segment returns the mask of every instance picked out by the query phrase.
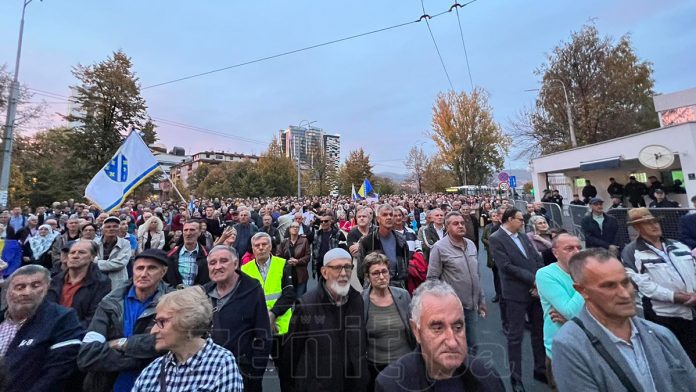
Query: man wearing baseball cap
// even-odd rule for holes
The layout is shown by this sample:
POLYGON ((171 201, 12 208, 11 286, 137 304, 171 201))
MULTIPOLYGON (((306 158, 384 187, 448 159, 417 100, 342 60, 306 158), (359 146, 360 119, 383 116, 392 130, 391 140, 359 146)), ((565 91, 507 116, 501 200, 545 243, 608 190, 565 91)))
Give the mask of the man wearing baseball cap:
POLYGON ((341 248, 334 248, 325 253, 320 271, 323 278, 314 290, 307 293, 297 301, 285 343, 291 347, 284 348, 284 366, 289 366, 288 372, 294 383, 294 390, 303 391, 365 391, 368 372, 366 358, 366 338, 362 296, 349 284, 353 265, 351 254, 341 248))
POLYGON ((669 329, 674 333, 693 363, 696 363, 696 322, 694 318, 696 303, 696 266, 688 246, 676 240, 664 238, 659 220, 646 207, 629 209, 627 224, 633 226, 640 235, 623 249, 622 258, 628 275, 636 285, 641 294, 645 318, 669 329))
POLYGON ((655 200, 651 201, 649 208, 680 208, 680 204, 667 198, 664 189, 658 188, 654 190, 654 194, 655 200))
POLYGON ((131 252, 130 242, 126 239, 119 237, 118 233, 120 225, 120 219, 114 216, 110 216, 104 220, 102 227, 102 236, 98 242, 98 253, 96 261, 99 268, 103 273, 107 274, 111 281, 111 285, 114 289, 126 283, 128 279, 128 273, 126 268, 131 256, 131 252))
POLYGON ((131 390, 140 372, 147 365, 159 355, 155 349, 155 338, 150 333, 156 314, 155 308, 160 297, 173 290, 161 280, 166 273, 169 259, 164 251, 157 249, 148 249, 136 256, 133 266, 133 279, 126 284, 115 288, 99 304, 82 343, 77 362, 81 370, 89 372, 85 381, 85 389, 94 392, 103 391, 126 392, 131 390))

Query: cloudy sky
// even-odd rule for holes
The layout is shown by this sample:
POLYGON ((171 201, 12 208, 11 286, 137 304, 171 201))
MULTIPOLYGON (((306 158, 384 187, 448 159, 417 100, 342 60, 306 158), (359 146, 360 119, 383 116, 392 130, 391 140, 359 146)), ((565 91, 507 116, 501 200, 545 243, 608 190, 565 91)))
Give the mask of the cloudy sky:
MULTIPOLYGON (((209 149, 259 154, 279 129, 306 121, 342 137, 342 155, 362 146, 370 154, 377 171, 404 172, 402 161, 412 145, 422 145, 430 152, 435 148, 426 135, 430 125, 432 105, 437 93, 451 88, 425 23, 420 22, 353 39, 170 84, 142 89, 152 117, 159 121, 158 135, 165 146, 184 146, 188 153, 209 149), (175 126, 172 122, 180 123, 207 133, 175 126)), ((120 48, 132 57, 135 71, 145 87, 334 40, 417 20, 423 14, 420 1, 235 1, 123 0, 119 1, 47 0, 31 2, 27 10, 20 81, 38 93, 32 101, 47 101, 47 118, 33 127, 52 125, 53 114, 66 112, 69 86, 76 83, 70 71, 75 64, 93 64, 120 48)), ((592 19, 601 33, 615 37, 630 33, 639 56, 654 63, 656 90, 665 93, 696 86, 696 1, 607 0, 563 1, 478 0, 459 10, 473 84, 488 89, 496 120, 505 128, 521 108, 532 103, 536 93, 523 91, 538 87, 539 80, 532 71, 546 60, 544 54, 592 19)), ((430 25, 454 89, 468 91, 471 87, 456 13, 452 12, 431 19, 430 25)), ((0 63, 13 70, 22 0, 1 0, 0 9, 0 63)), ((424 0, 425 11, 431 16, 450 9, 452 1, 424 0)), ((508 166, 523 169, 527 163, 509 158, 508 166)))

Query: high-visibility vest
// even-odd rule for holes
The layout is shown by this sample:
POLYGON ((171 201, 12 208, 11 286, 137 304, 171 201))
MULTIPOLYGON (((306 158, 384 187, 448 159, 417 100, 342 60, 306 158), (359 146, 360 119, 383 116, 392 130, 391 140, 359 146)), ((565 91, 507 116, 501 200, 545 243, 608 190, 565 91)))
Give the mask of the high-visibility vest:
MULTIPOLYGON (((270 311, 282 293, 282 278, 286 260, 280 257, 272 256, 270 261, 270 265, 265 282, 258 268, 255 259, 245 264, 241 268, 242 272, 259 281, 264 291, 267 308, 270 311)), ((278 334, 282 335, 287 333, 292 314, 292 310, 288 309, 284 314, 277 317, 275 322, 278 330, 278 334)))

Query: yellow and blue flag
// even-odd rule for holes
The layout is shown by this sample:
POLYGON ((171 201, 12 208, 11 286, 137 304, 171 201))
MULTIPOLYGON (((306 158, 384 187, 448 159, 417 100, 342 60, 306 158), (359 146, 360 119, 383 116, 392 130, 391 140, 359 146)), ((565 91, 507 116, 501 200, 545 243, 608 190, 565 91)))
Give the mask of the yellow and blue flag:
POLYGON ((365 178, 362 185, 361 186, 357 193, 359 197, 363 199, 367 198, 371 195, 373 194, 373 190, 372 186, 367 178, 365 178))
POLYGON ((148 147, 136 131, 131 131, 112 159, 95 175, 85 189, 85 197, 92 201, 105 211, 109 212, 120 206, 128 195, 139 185, 156 172, 160 165, 148 147))

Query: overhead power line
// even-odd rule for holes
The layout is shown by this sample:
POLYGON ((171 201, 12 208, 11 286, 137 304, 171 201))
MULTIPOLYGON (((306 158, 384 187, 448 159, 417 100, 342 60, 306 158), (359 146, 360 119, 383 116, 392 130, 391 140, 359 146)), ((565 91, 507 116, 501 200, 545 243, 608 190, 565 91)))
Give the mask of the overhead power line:
MULTIPOLYGON (((313 49, 346 41, 366 36, 391 30, 417 23, 425 19, 427 24, 429 19, 435 18, 452 11, 451 7, 450 9, 433 15, 428 15, 426 19, 424 14, 416 20, 409 21, 391 26, 378 29, 337 39, 320 43, 268 56, 215 69, 199 73, 181 77, 167 81, 143 87, 142 90, 158 87, 183 81, 216 73, 244 66, 269 60, 313 49)), ((427 29, 430 29, 429 24, 427 29)), ((469 4, 474 1, 465 4, 469 4)))
POLYGON ((444 72, 449 84, 452 91, 455 91, 450 77, 445 64, 438 46, 430 26, 429 21, 432 17, 426 13, 424 6, 423 0, 421 0, 423 14, 419 20, 425 20, 426 24, 428 30, 433 43, 437 54, 439 58, 444 72))
POLYGON ((455 3, 450 9, 454 8, 456 13, 460 34, 461 40, 463 47, 468 75, 472 92, 474 87, 468 55, 464 39, 462 26, 461 25, 460 14, 459 16, 458 8, 460 8, 470 4, 477 0, 472 0, 462 5, 462 4, 455 3))

